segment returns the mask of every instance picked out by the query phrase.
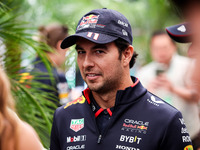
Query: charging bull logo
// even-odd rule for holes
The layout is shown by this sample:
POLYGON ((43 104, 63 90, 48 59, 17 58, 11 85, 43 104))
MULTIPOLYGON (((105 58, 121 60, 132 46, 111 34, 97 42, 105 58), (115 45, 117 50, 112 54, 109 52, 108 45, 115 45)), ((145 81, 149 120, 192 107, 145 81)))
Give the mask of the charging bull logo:
POLYGON ((63 108, 65 109, 70 106, 74 104, 78 104, 76 103, 83 104, 85 102, 85 98, 86 97, 82 96, 73 101, 66 104, 67 105, 63 108))
POLYGON ((80 23, 77 28, 77 30, 81 30, 87 28, 95 28, 99 17, 99 15, 95 15, 91 14, 91 15, 83 17, 82 21, 80 23))

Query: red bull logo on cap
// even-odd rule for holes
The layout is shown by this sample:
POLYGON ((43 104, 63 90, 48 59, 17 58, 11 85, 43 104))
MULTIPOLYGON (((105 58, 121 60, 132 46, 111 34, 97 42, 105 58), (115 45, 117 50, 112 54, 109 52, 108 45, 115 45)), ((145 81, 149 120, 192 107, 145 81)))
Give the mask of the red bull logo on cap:
POLYGON ((91 15, 84 17, 83 18, 79 25, 78 24, 77 30, 81 30, 87 28, 95 28, 96 25, 99 17, 99 15, 95 15, 91 14, 91 15))

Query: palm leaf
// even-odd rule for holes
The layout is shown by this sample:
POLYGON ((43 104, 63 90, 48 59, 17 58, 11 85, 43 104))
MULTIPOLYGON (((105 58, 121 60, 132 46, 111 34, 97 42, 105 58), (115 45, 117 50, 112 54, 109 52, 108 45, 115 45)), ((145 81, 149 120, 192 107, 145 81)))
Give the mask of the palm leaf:
MULTIPOLYGON (((10 10, 4 4, 0 2, 0 39, 6 47, 6 50, 2 57, 4 62, 4 67, 10 79, 12 87, 12 93, 14 98, 16 102, 17 113, 19 114, 20 118, 32 125, 39 135, 42 141, 43 145, 47 148, 49 147, 49 142, 53 113, 54 113, 53 109, 56 109, 57 106, 53 103, 56 101, 56 97, 51 93, 42 91, 38 87, 45 89, 52 90, 56 90, 51 87, 36 81, 37 80, 26 80, 22 83, 20 81, 21 77, 20 70, 25 69, 21 67, 21 53, 29 48, 35 52, 41 59, 44 63, 47 68, 50 78, 53 84, 55 82, 52 75, 51 70, 51 66, 45 54, 44 49, 51 51, 51 49, 46 45, 33 40, 32 38, 34 32, 33 28, 28 28, 25 22, 21 22, 17 20, 18 15, 13 15, 10 10), (27 85, 31 85, 31 88, 27 88, 27 85)), ((39 79, 42 73, 34 73, 34 79, 39 79)))

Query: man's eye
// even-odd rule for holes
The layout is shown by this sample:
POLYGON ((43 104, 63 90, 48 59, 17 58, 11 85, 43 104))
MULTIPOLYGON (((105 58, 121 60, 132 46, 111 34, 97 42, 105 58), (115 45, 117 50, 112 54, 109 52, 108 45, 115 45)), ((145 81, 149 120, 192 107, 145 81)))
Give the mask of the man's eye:
POLYGON ((105 52, 102 50, 96 50, 96 53, 100 54, 105 52))
POLYGON ((78 50, 77 52, 78 54, 82 54, 86 52, 84 51, 78 50))

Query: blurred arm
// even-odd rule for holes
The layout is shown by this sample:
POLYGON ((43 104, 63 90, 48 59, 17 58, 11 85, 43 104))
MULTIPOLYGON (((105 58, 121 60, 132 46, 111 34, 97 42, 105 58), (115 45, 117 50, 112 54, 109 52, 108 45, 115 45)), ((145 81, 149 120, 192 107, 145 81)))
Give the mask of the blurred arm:
POLYGON ((182 87, 174 85, 168 80, 165 74, 162 74, 157 77, 158 82, 159 82, 161 87, 163 87, 167 90, 176 95, 187 101, 187 102, 196 103, 199 101, 199 94, 194 86, 186 84, 186 85, 182 87))
POLYGON ((21 121, 20 123, 19 132, 19 149, 22 150, 44 150, 39 138, 37 134, 33 128, 28 124, 24 122, 21 121))

